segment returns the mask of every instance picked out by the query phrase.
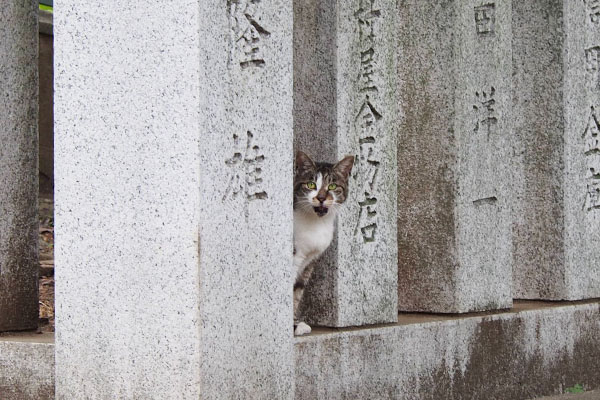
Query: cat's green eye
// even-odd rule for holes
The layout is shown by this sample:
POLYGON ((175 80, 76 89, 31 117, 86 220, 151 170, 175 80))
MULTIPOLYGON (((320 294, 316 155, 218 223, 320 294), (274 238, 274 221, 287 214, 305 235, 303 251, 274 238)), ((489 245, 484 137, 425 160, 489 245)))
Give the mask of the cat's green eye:
POLYGON ((331 183, 330 185, 329 183, 328 190, 334 190, 338 187, 337 186, 335 183, 331 183))
POLYGON ((311 182, 306 183, 306 187, 309 189, 313 190, 316 189, 316 183, 311 181, 311 182))

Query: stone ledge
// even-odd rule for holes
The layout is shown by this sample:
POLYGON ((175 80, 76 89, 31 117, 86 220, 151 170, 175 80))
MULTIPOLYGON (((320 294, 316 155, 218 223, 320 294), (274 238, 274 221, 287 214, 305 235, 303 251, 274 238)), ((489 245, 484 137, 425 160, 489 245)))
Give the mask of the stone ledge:
MULTIPOLYGON (((565 388, 581 383, 588 390, 600 387, 600 300, 573 303, 517 302, 510 311, 463 316, 418 314, 401 314, 398 323, 366 328, 327 329, 316 328, 311 336, 295 338, 296 374, 296 399, 325 399, 348 398, 375 399, 523 399, 562 393, 565 388)), ((54 399, 54 334, 19 334, 11 336, 0 336, 0 399, 54 399)))
POLYGON ((365 399, 522 399, 560 393, 566 388, 578 383, 589 389, 600 387, 600 303, 595 301, 576 303, 516 302, 515 309, 505 312, 462 317, 431 315, 401 315, 399 323, 370 329, 316 330, 313 336, 295 338, 296 374, 296 399, 360 398, 365 399))
POLYGON ((24 333, 0 337, 0 399, 7 400, 15 400, 34 399, 45 400, 54 398, 54 334, 47 334, 24 333))

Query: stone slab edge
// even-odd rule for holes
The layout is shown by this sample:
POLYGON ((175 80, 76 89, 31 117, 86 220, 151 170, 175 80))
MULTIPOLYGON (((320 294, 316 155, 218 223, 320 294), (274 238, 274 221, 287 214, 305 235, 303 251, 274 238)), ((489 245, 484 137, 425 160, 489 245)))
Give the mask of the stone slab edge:
MULTIPOLYGON (((563 393, 565 388, 581 384, 588 390, 600 387, 600 371, 597 367, 600 356, 600 302, 479 316, 365 329, 338 331, 295 339, 296 373, 296 399, 328 398, 427 399, 447 399, 478 398, 511 400, 563 393)), ((54 344, 18 341, 14 338, 0 341, 0 399, 54 399, 54 344)))
POLYGON ((296 399, 334 398, 389 399, 450 399, 478 398, 507 400, 530 398, 561 393, 567 388, 579 383, 589 390, 600 387, 600 368, 595 367, 600 359, 600 304, 596 303, 569 306, 406 325, 395 325, 372 329, 345 331, 297 338, 295 345, 296 367, 296 399))
POLYGON ((32 399, 41 400, 54 399, 54 343, 40 343, 25 341, 14 340, 0 341, 0 398, 4 400, 17 400, 32 399))

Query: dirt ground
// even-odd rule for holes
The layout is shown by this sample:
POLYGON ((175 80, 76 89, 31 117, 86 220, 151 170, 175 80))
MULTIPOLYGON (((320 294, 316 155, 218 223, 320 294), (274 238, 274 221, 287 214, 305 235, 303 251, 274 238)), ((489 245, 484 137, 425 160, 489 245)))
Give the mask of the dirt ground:
POLYGON ((40 191, 39 198, 39 218, 40 222, 39 233, 39 260, 40 264, 39 285, 39 314, 40 320, 39 329, 43 332, 53 332, 55 327, 54 320, 54 236, 53 196, 51 191, 40 191))

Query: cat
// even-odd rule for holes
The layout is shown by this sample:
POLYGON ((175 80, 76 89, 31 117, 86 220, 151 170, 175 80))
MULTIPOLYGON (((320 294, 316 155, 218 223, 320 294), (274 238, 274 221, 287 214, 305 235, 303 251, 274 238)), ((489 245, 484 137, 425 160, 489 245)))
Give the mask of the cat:
POLYGON ((310 326, 304 322, 299 320, 299 306, 307 283, 311 276, 314 265, 313 261, 325 251, 332 241, 334 230, 334 224, 338 208, 344 203, 348 195, 348 181, 354 161, 354 156, 347 156, 334 165, 327 163, 315 162, 304 152, 298 151, 295 158, 294 195, 294 216, 293 220, 294 230, 294 249, 293 260, 296 274, 294 288, 294 317, 295 335, 303 335, 311 332, 310 326))

